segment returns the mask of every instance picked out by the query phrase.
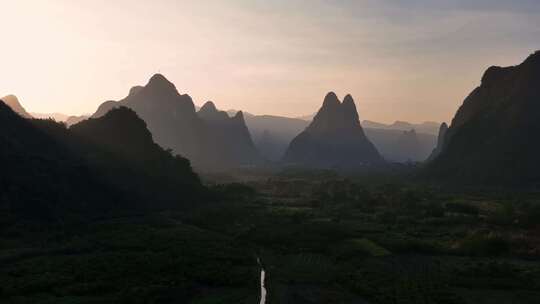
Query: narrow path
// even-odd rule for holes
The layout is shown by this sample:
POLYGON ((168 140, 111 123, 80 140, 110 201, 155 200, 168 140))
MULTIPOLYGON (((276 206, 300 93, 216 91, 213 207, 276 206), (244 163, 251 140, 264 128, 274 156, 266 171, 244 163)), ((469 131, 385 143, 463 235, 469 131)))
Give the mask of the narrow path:
POLYGON ((265 271, 262 265, 259 257, 257 257, 257 261, 261 268, 260 275, 260 289, 261 287, 260 296, 260 300, 259 304, 266 304, 266 300, 267 292, 265 285, 265 271))

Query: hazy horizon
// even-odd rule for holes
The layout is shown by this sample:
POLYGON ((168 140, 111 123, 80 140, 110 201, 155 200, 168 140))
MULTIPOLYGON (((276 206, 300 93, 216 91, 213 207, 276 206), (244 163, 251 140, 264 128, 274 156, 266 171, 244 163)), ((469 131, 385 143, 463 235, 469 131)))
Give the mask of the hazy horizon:
POLYGON ((78 114, 93 113, 102 101, 122 99, 133 85, 144 85, 154 73, 162 73, 177 86, 178 92, 190 94, 198 106, 211 99, 221 110, 236 109, 252 113, 296 117, 316 112, 328 90, 336 92, 341 99, 348 92, 355 98, 361 118, 389 123, 399 119, 413 122, 432 121, 449 121, 463 100, 479 83, 484 70, 491 65, 516 65, 540 47, 540 3, 536 1, 409 1, 402 3, 395 1, 271 1, 210 1, 203 4, 190 1, 93 1, 1 1, 6 26, 0 32, 6 44, 1 57, 0 95, 16 94, 29 112, 78 114))

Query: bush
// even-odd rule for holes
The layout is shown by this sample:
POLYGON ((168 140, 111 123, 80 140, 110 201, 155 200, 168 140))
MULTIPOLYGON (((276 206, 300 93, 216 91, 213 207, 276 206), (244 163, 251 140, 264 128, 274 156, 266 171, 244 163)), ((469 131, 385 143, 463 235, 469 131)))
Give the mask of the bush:
POLYGON ((461 203, 447 203, 446 206, 446 211, 448 212, 459 213, 474 216, 478 216, 479 212, 478 208, 469 204, 461 203))
POLYGON ((460 242, 458 246, 459 250, 464 254, 468 255, 481 256, 496 256, 501 255, 508 252, 510 248, 509 242, 501 236, 491 235, 487 235, 475 234, 467 237, 460 242))

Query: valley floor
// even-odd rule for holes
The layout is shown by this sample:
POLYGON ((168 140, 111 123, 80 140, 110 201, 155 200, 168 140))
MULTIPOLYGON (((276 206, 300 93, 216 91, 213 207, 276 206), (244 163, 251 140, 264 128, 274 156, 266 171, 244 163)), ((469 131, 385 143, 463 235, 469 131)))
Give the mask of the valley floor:
POLYGON ((168 211, 134 217, 104 219, 88 225, 67 225, 46 228, 24 225, 6 227, 0 231, 0 303, 258 303, 260 294, 260 268, 257 256, 266 272, 267 303, 540 303, 540 198, 539 194, 449 192, 442 189, 402 182, 370 183, 350 177, 320 174, 283 175, 278 174, 241 184, 212 186, 220 201, 194 206, 188 211, 168 211))

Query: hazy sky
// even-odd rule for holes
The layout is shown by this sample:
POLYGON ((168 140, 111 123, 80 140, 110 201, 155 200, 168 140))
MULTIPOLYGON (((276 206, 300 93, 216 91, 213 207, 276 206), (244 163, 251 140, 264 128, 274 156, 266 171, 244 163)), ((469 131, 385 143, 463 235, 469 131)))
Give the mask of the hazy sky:
POLYGON ((180 92, 190 94, 197 105, 211 99, 222 109, 242 109, 252 113, 297 116, 316 111, 327 91, 333 90, 341 97, 350 92, 355 97, 361 118, 390 122, 397 119, 415 121, 450 119, 466 95, 477 85, 484 70, 491 65, 515 65, 540 46, 540 0, 534 0, 406 0, 338 0, 332 1, 312 0, 190 1, 156 0, 152 1, 120 0, 0 0, 2 14, 0 64, 0 95, 15 93, 30 112, 91 113, 102 101, 123 98, 132 85, 145 84, 153 73, 160 72, 175 83, 180 92))

